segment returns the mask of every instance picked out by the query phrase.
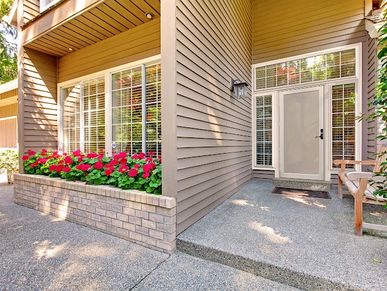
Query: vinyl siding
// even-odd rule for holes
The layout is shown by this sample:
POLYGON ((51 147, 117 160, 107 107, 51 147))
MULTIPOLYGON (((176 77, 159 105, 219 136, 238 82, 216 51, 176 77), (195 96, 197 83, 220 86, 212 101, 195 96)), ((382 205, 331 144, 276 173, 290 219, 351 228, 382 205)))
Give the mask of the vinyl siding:
POLYGON ((251 4, 249 0, 237 1, 197 1, 181 0, 177 1, 176 21, 176 42, 177 122, 177 228, 179 233, 202 217, 236 191, 251 178, 251 109, 250 98, 239 100, 232 98, 230 92, 231 78, 251 82, 251 4))
MULTIPOLYGON (((370 104, 374 97, 376 92, 377 76, 378 63, 377 52, 377 39, 368 38, 367 45, 367 80, 368 84, 367 89, 367 104, 370 104)), ((377 123, 374 119, 373 121, 368 121, 367 147, 367 159, 375 159, 377 127, 377 123)), ((368 114, 374 113, 374 106, 370 105, 372 106, 368 106, 368 114)))
POLYGON ((24 0, 23 3, 23 19, 24 23, 27 23, 28 22, 37 16, 40 12, 40 1, 38 0, 24 0))
POLYGON ((21 116, 23 116, 21 122, 23 131, 21 132, 22 136, 20 148, 21 152, 30 149, 38 150, 42 148, 57 149, 57 91, 56 87, 57 79, 56 77, 57 73, 56 58, 30 49, 25 49, 23 63, 23 82, 22 99, 21 116))
POLYGON ((258 63, 297 55, 340 46, 362 42, 366 42, 367 38, 364 21, 364 0, 324 0, 320 1, 300 0, 277 0, 274 6, 270 1, 253 0, 253 40, 252 53, 253 63, 258 63))
POLYGON ((0 118, 5 118, 15 116, 17 116, 17 104, 8 104, 10 105, 2 106, 0 108, 0 118))
POLYGON ((147 23, 134 28, 92 45, 86 47, 68 55, 61 57, 58 64, 58 81, 61 82, 69 80, 121 65, 159 54, 160 54, 160 19, 156 19, 147 23))
MULTIPOLYGON (((12 119, 7 119, 1 120, 0 118, 0 149, 3 148, 16 148, 17 146, 17 119, 15 118, 10 118, 12 119)), ((0 113, 1 111, 2 107, 1 109, 0 107, 0 113)))

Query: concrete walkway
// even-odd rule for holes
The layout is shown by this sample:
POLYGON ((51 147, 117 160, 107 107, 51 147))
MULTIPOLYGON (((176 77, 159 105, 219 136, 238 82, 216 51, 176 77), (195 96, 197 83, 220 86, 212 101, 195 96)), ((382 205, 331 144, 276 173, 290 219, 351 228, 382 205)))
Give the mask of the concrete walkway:
MULTIPOLYGON (((352 198, 337 199, 335 193, 331 193, 332 199, 326 199, 291 197, 271 193, 273 187, 271 182, 252 181, 236 194, 226 201, 219 207, 192 226, 178 237, 178 249, 199 257, 221 263, 299 288, 332 290, 337 289, 385 290, 387 285, 387 237, 365 235, 359 238, 353 234, 353 202, 352 198)), ((369 222, 387 224, 387 214, 384 208, 365 205, 365 219, 369 222)))
POLYGON ((103 233, 49 216, 45 216, 33 210, 16 205, 12 201, 13 187, 3 184, 0 188, 0 290, 163 290, 293 290, 292 288, 221 264, 207 261, 177 252, 171 256, 139 246, 103 233))

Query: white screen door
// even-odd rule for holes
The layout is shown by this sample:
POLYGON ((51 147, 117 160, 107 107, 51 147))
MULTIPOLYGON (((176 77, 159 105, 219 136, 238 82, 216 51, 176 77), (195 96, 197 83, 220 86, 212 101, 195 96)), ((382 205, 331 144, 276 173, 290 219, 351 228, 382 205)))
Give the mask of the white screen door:
POLYGON ((323 180, 323 140, 324 136, 323 127, 323 87, 310 88, 280 92, 280 116, 281 120, 280 127, 280 177, 303 179, 310 179, 323 180))

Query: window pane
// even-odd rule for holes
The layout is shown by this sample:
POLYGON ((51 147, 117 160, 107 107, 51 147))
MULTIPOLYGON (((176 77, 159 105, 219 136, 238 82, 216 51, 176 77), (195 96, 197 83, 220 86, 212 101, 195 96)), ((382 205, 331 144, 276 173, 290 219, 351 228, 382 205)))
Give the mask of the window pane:
POLYGON ((63 122, 64 152, 71 152, 75 150, 80 149, 80 97, 81 89, 79 85, 66 88, 62 88, 63 108, 63 122))
POLYGON ((257 96, 256 99, 256 162, 256 166, 265 165, 272 165, 272 155, 271 157, 272 149, 272 112, 272 95, 268 95, 264 96, 257 96))
MULTIPOLYGON (((339 159, 348 159, 355 160, 355 84, 351 83, 352 84, 338 85, 332 86, 332 160, 339 159)), ((333 167, 337 167, 334 164, 333 167)))
POLYGON ((283 86, 316 81, 321 81, 345 77, 355 76, 356 70, 356 56, 355 49, 351 49, 345 51, 320 55, 266 66, 258 67, 255 70, 256 78, 255 82, 256 90, 267 88, 279 87, 283 86))
POLYGON ((84 135, 84 151, 87 152, 95 151, 99 152, 105 150, 105 89, 104 78, 98 78, 100 79, 91 80, 83 82, 81 85, 83 89, 83 101, 84 135))

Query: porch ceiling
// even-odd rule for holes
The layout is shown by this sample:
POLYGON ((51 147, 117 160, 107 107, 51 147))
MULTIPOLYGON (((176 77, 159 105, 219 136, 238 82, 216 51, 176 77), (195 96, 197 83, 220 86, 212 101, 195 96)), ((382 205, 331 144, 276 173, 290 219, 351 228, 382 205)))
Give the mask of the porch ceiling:
POLYGON ((153 19, 160 17, 160 0, 106 0, 100 4, 49 31, 43 35, 24 46, 30 48, 55 56, 62 56, 113 36, 150 21, 146 16, 147 12, 153 14, 153 19))

